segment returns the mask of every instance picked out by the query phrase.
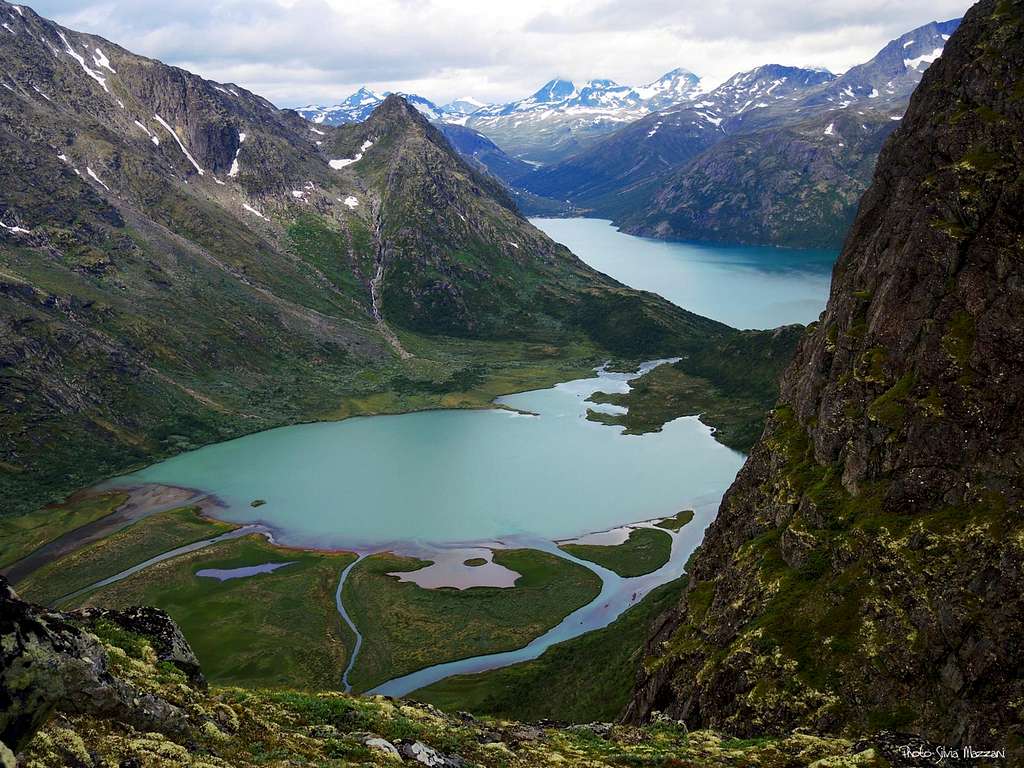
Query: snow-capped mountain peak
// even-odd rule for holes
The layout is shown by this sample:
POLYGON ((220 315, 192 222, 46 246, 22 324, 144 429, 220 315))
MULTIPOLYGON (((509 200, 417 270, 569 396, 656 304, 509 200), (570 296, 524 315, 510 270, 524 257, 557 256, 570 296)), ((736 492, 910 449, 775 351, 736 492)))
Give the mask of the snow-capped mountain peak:
MULTIPOLYGON (((364 121, 392 91, 378 92, 362 86, 358 90, 334 106, 311 105, 295 109, 301 116, 315 123, 337 125, 364 121)), ((464 124, 467 116, 485 105, 471 96, 464 96, 442 107, 427 98, 415 94, 395 92, 407 101, 429 120, 464 124)))
MULTIPOLYGON (((377 92, 366 87, 362 87, 336 105, 325 107, 317 105, 311 105, 296 109, 299 114, 308 120, 320 124, 337 125, 365 121, 373 111, 391 92, 377 92)), ((426 98, 413 94, 398 93, 430 120, 439 120, 446 114, 445 110, 426 98)))
POLYGON ((766 107, 776 102, 801 94, 809 89, 834 81, 837 76, 822 67, 813 69, 775 64, 767 64, 734 75, 713 90, 699 98, 697 107, 713 109, 718 116, 730 116, 744 113, 748 110, 766 107))
POLYGON ((386 97, 386 94, 380 94, 364 87, 361 87, 344 101, 341 105, 353 107, 379 103, 386 97))
POLYGON ((866 63, 853 67, 834 81, 815 101, 819 103, 829 102, 838 107, 844 107, 861 100, 883 100, 891 98, 900 99, 910 94, 916 87, 927 66, 940 56, 946 41, 959 25, 959 19, 942 22, 933 22, 913 30, 891 41, 874 57, 866 63))
POLYGON ((680 66, 666 73, 658 79, 652 82, 634 89, 640 100, 646 102, 652 110, 658 110, 684 101, 690 98, 700 91, 701 81, 700 76, 680 66))
POLYGON ((471 96, 463 96, 444 105, 442 109, 445 113, 455 115, 468 115, 487 105, 471 96))
POLYGON ((555 78, 548 82, 532 95, 523 101, 531 101, 535 103, 547 103, 551 104, 563 102, 575 96, 578 92, 574 83, 570 81, 558 78, 555 78))

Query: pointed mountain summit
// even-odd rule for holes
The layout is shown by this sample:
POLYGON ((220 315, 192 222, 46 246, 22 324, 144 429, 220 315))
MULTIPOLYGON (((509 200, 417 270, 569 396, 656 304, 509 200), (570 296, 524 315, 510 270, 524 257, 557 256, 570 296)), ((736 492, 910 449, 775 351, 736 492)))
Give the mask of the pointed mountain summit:
POLYGON ((639 98, 652 110, 661 110, 688 100, 700 91, 700 77, 689 70, 682 67, 678 67, 666 73, 657 80, 635 89, 639 98))
MULTIPOLYGON (((364 87, 362 87, 337 105, 326 107, 312 105, 296 109, 301 116, 316 124, 339 125, 362 122, 383 102, 390 92, 379 93, 364 87)), ((430 100, 415 94, 399 93, 430 120, 440 120, 448 117, 448 111, 430 100)))
POLYGON ((575 84, 571 81, 558 78, 555 78, 545 84, 527 99, 536 103, 542 103, 549 104, 562 102, 576 95, 577 91, 575 84))

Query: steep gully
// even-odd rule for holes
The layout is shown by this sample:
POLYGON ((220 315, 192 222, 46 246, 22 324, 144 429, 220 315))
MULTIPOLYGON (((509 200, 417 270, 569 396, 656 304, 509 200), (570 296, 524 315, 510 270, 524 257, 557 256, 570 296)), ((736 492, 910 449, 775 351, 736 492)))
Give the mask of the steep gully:
POLYGON ((379 210, 374 217, 375 222, 374 227, 376 272, 370 283, 372 311, 378 330, 381 334, 395 350, 401 359, 405 360, 415 357, 404 348, 397 336, 388 325, 382 316, 382 297, 381 290, 385 267, 385 250, 382 229, 381 213, 379 210))

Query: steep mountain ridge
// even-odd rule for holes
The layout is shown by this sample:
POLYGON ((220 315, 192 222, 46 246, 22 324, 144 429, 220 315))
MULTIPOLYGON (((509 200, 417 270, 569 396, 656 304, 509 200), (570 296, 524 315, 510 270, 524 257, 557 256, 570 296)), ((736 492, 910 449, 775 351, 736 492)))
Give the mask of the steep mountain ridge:
POLYGON ((1020 665, 1019 617, 1024 606, 1024 494, 1022 448, 1024 224, 1019 213, 1024 209, 1024 4, 1019 0, 984 0, 970 10, 941 57, 929 67, 899 129, 886 145, 835 272, 827 310, 804 338, 783 382, 778 406, 690 564, 687 594, 657 625, 627 719, 641 720, 660 710, 695 727, 718 727, 749 735, 806 726, 826 733, 884 727, 919 733, 947 744, 1021 752, 1024 732, 1017 707, 1024 689, 1020 665))
POLYGON ((775 64, 767 64, 734 75, 706 95, 702 96, 694 106, 707 110, 712 115, 726 117, 741 115, 749 109, 763 109, 778 101, 804 97, 809 90, 835 81, 837 76, 825 69, 813 69, 775 64))
POLYGON ((297 416, 366 365, 387 366, 389 348, 374 328, 361 287, 326 274, 315 261, 297 256, 287 232, 271 225, 268 216, 302 205, 292 192, 311 193, 324 208, 347 210, 318 189, 332 187, 337 176, 320 154, 307 122, 233 85, 215 83, 131 54, 106 40, 61 28, 25 7, 3 4, 0 11, 10 29, 0 40, 4 87, 0 92, 0 173, 3 177, 0 289, 4 386, 0 394, 4 424, 0 464, 5 512, 47 501, 55 484, 66 491, 143 458, 297 416), (310 380, 308 391, 274 393, 282 367, 310 380), (259 417, 251 415, 260 401, 269 405, 259 417))
POLYGON ((866 99, 883 101, 908 97, 918 85, 925 70, 941 53, 946 42, 960 24, 959 18, 942 22, 931 22, 906 33, 891 41, 868 62, 852 67, 829 84, 826 88, 804 100, 806 105, 829 102, 845 106, 866 99))

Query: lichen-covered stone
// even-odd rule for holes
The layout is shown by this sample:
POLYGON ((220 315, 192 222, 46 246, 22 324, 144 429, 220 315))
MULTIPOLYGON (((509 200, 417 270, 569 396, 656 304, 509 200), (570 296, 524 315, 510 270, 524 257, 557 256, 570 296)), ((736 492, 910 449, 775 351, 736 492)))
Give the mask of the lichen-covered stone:
POLYGON ((110 622, 129 632, 142 635, 148 638, 159 660, 172 663, 184 673, 193 685, 200 687, 206 686, 198 660, 179 628, 163 610, 145 606, 137 606, 118 611, 96 608, 88 608, 72 613, 73 619, 91 628, 104 621, 110 622))
POLYGON ((363 739, 363 744, 369 749, 383 754, 390 759, 402 760, 402 756, 397 747, 389 741, 379 737, 371 737, 363 739))
POLYGON ((20 601, 4 577, 0 575, 0 740, 16 751, 21 749, 54 710, 70 713, 86 713, 115 717, 141 727, 157 728, 181 732, 185 726, 185 715, 180 709, 163 699, 138 689, 113 675, 106 650, 97 638, 77 625, 66 615, 20 601))

